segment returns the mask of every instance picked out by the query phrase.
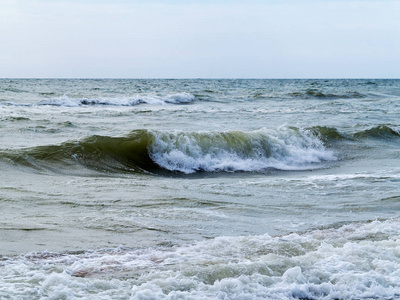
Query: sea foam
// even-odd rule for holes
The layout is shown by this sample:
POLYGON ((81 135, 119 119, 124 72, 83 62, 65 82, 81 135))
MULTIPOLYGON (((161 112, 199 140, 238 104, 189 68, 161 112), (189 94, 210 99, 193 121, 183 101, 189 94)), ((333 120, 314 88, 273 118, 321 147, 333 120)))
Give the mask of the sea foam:
POLYGON ((80 166, 102 172, 151 172, 168 171, 188 174, 198 172, 261 172, 271 170, 306 170, 324 167, 323 162, 335 161, 337 157, 333 151, 325 147, 323 142, 313 131, 294 128, 283 127, 276 129, 262 129, 254 131, 207 131, 191 132, 163 130, 135 130, 124 137, 92 136, 76 142, 70 141, 57 145, 42 146, 0 153, 4 157, 17 164, 44 171, 63 170, 80 166))
POLYGON ((37 105, 64 106, 69 107, 73 107, 91 105, 118 106, 134 106, 140 104, 151 104, 155 105, 176 104, 186 104, 194 102, 197 98, 195 96, 189 93, 177 93, 175 94, 166 95, 162 96, 158 95, 153 95, 139 94, 129 97, 113 97, 87 98, 71 97, 66 95, 56 98, 48 100, 43 100, 37 103, 37 105))
POLYGON ((158 132, 154 133, 154 142, 149 146, 150 152, 150 157, 161 167, 171 171, 179 171, 185 173, 193 173, 198 171, 213 172, 224 171, 228 172, 243 171, 260 171, 268 169, 289 170, 302 170, 317 167, 316 164, 326 161, 336 160, 336 156, 332 151, 325 148, 321 140, 307 130, 300 130, 283 127, 276 130, 269 130, 265 129, 249 132, 213 132, 187 133, 183 132, 169 133, 158 132))
POLYGON ((211 299, 386 299, 394 299, 400 296, 400 285, 398 281, 400 274, 400 220, 374 221, 370 222, 354 223, 338 227, 273 237, 268 235, 235 237, 221 237, 191 244, 171 247, 154 247, 140 250, 118 248, 84 252, 80 254, 56 253, 29 253, 23 256, 3 259, 0 263, 0 297, 10 298, 21 296, 73 299, 80 298, 95 299, 211 299))

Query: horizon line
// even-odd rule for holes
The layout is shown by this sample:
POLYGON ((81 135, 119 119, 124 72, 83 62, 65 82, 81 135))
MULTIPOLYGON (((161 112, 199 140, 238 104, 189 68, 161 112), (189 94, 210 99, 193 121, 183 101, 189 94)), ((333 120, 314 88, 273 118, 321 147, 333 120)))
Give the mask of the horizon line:
POLYGON ((59 80, 69 80, 67 79, 76 80, 116 80, 396 80, 400 79, 400 77, 397 78, 393 77, 296 77, 289 78, 267 77, 0 77, 0 80, 18 80, 35 79, 52 80, 50 79, 59 80))

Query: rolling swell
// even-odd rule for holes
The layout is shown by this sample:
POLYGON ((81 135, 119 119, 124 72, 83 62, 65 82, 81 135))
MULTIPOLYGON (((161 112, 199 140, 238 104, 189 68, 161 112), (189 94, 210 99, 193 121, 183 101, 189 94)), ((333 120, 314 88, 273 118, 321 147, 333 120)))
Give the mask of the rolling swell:
POLYGON ((123 137, 94 136, 75 142, 66 142, 59 145, 42 146, 18 150, 13 150, 0 154, 3 161, 7 160, 20 165, 40 170, 47 170, 60 172, 81 167, 96 171, 109 173, 130 172, 148 172, 158 174, 163 174, 167 172, 188 174, 199 172, 260 172, 271 169, 282 170, 303 170, 321 167, 321 162, 337 160, 332 151, 325 148, 321 139, 309 130, 302 130, 295 128, 281 128, 276 130, 269 130, 265 129, 247 132, 240 131, 220 132, 177 132, 141 130, 136 130, 123 137))
POLYGON ((332 93, 326 92, 316 88, 310 88, 303 91, 299 91, 288 93, 288 95, 295 98, 310 99, 346 99, 363 98, 367 96, 356 91, 349 91, 341 93, 332 93))
POLYGON ((354 133, 347 133, 347 134, 339 132, 336 128, 319 126, 312 127, 308 129, 316 136, 323 141, 325 145, 332 145, 336 141, 361 141, 369 140, 391 142, 400 142, 400 127, 397 125, 386 124, 382 124, 370 128, 358 131, 354 133))
POLYGON ((0 160, 42 171, 66 172, 83 168, 104 173, 121 173, 184 174, 189 174, 199 172, 262 172, 268 170, 304 170, 322 167, 324 162, 337 160, 337 154, 329 149, 336 147, 337 143, 372 141, 376 141, 377 145, 384 141, 400 141, 400 135, 398 127, 390 125, 381 125, 350 134, 341 133, 335 128, 319 126, 303 129, 292 127, 283 127, 275 130, 269 129, 263 129, 252 131, 224 131, 195 132, 136 130, 123 137, 93 136, 77 141, 71 141, 56 145, 41 146, 17 150, 11 150, 0 152, 0 160))
POLYGON ((400 130, 398 127, 391 125, 378 125, 380 126, 373 127, 369 129, 358 132, 353 136, 358 139, 369 138, 385 140, 398 140, 400 137, 400 130))
POLYGON ((73 170, 77 168, 82 167, 101 172, 113 173, 120 172, 142 172, 147 170, 151 170, 156 167, 148 155, 147 147, 150 142, 148 134, 143 130, 139 130, 126 137, 92 136, 82 140, 74 142, 66 142, 59 145, 50 145, 12 151, 0 154, 0 156, 17 164, 41 171, 46 170, 60 172, 73 170))

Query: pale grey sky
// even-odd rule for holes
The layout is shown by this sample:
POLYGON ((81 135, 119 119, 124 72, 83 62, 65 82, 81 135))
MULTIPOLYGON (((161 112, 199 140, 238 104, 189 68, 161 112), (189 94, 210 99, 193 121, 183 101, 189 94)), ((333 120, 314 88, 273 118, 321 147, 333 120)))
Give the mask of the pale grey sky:
POLYGON ((383 0, 379 1, 365 0, 358 1, 332 0, 283 1, 273 0, 226 1, 192 0, 169 1, 85 0, 0 0, 0 77, 115 78, 400 78, 400 1, 383 0))

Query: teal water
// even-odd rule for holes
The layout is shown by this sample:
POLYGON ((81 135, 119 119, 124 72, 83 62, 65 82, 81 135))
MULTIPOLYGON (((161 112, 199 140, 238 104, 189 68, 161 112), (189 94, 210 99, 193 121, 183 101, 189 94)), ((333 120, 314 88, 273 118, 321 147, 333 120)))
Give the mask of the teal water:
POLYGON ((400 80, 178 80, 0 79, 0 86, 0 294, 0 298, 99 299, 393 299, 400 297, 399 213, 400 203, 400 80))

